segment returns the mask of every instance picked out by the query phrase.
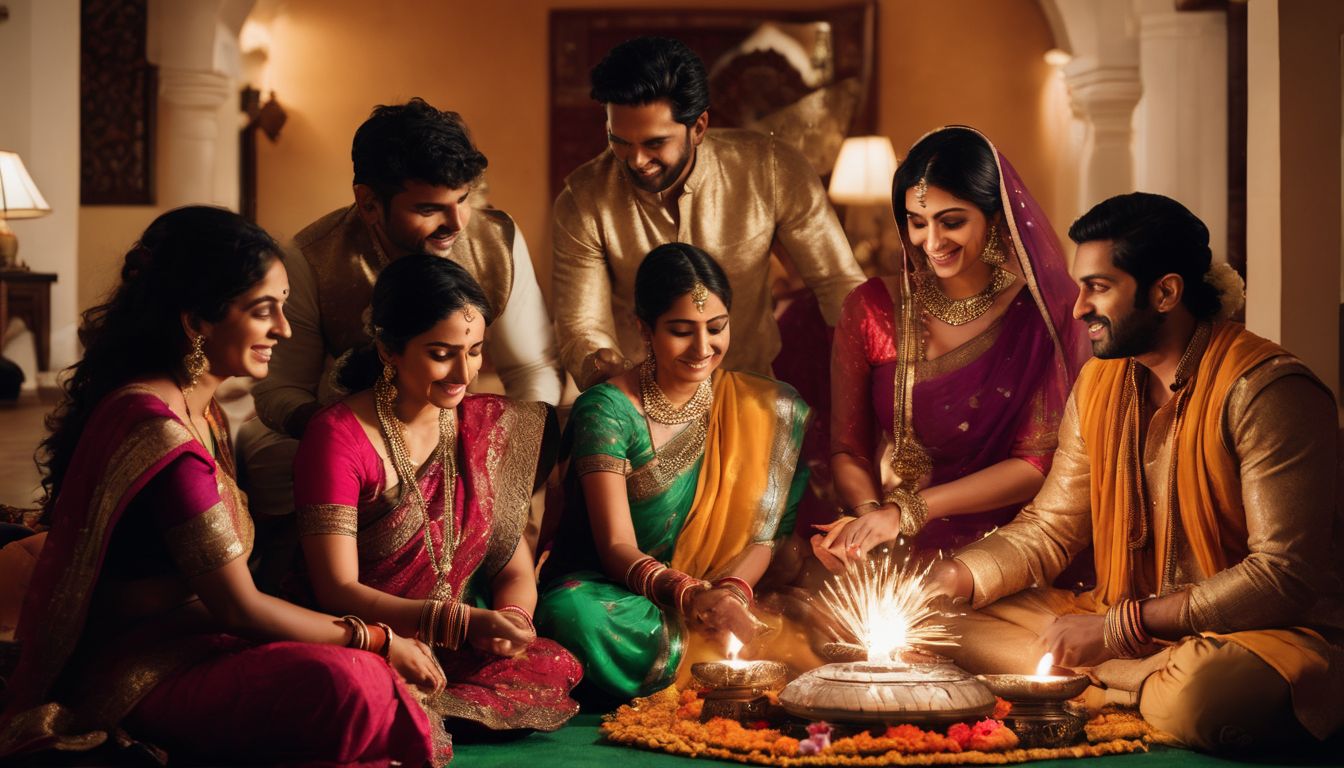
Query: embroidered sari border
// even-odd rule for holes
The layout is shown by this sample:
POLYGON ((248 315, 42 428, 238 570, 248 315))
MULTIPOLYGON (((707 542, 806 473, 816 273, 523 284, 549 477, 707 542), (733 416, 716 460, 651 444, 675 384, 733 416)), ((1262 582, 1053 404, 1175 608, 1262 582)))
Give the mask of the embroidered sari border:
POLYGON ((170 528, 164 532, 165 542, 170 553, 185 577, 189 579, 214 570, 243 555, 248 548, 240 538, 235 527, 234 516, 224 501, 220 501, 193 518, 170 528))

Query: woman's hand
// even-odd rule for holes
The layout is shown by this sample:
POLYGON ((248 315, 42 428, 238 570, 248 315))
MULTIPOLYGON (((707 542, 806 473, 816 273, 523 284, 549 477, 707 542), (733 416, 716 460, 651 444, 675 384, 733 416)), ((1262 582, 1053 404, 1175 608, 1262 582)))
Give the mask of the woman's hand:
POLYGON ((523 617, 510 611, 505 612, 472 608, 468 628, 467 638, 469 643, 479 650, 499 656, 512 657, 522 653, 536 638, 535 631, 528 627, 523 617))
POLYGON ((1083 667, 1092 667, 1116 657, 1106 646, 1104 640, 1105 615, 1079 614, 1057 617, 1040 637, 1045 649, 1054 655, 1056 665, 1072 668, 1083 667))
POLYGON ((900 535, 901 513, 899 507, 894 504, 887 504, 847 524, 829 531, 821 544, 834 558, 841 561, 856 560, 860 559, 876 546, 895 540, 900 535))
POLYGON ((836 573, 842 571, 845 566, 845 561, 833 554, 829 548, 842 529, 857 518, 849 516, 843 516, 828 524, 813 526, 826 534, 815 534, 809 539, 814 555, 818 560, 829 572, 836 573))
POLYGON ((703 591, 693 597, 690 604, 690 616, 686 617, 689 623, 694 627, 698 626, 712 636, 730 631, 744 644, 749 643, 757 634, 757 621, 737 593, 727 588, 712 588, 703 591))
POLYGON ((427 691, 440 691, 446 686, 445 674, 434 657, 431 649, 419 640, 407 638, 392 634, 389 639, 390 645, 388 658, 391 665, 408 683, 427 691))

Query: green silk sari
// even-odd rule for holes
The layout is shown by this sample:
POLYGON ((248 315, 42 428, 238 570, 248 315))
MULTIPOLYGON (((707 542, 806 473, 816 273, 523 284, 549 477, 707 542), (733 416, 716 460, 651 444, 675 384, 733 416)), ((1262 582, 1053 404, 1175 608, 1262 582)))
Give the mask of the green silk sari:
MULTIPOLYGON (((734 480, 756 469, 757 483, 740 483, 731 506, 739 520, 728 522, 744 544, 772 545, 792 532, 796 507, 806 485, 807 471, 798 465, 809 408, 788 385, 751 374, 724 372, 715 374, 716 405, 702 421, 693 422, 655 451, 644 419, 624 393, 610 383, 589 388, 574 404, 562 449, 569 459, 561 530, 543 574, 543 591, 535 617, 540 631, 574 653, 584 664, 586 682, 611 695, 628 698, 656 691, 672 682, 686 653, 688 636, 680 617, 663 613, 656 605, 601 570, 579 479, 588 472, 603 471, 624 475, 633 526, 640 551, 676 567, 690 549, 704 550, 703 542, 678 541, 694 511, 700 514, 698 530, 722 530, 703 515, 725 515, 726 497, 734 480), (706 454, 719 457, 717 471, 705 472, 706 454), (742 503, 741 491, 747 487, 753 496, 742 503), (753 446, 748 452, 733 447, 745 444, 753 446), (706 451, 707 441, 720 449, 706 451)), ((729 572, 735 563, 731 557, 698 557, 699 562, 715 562, 703 574, 687 568, 692 577, 711 578, 729 572)))

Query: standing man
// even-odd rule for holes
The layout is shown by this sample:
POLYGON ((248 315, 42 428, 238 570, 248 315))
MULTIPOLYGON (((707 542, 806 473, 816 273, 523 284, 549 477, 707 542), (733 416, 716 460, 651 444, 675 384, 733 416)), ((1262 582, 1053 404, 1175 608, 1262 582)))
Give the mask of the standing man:
POLYGON ((865 280, 818 177, 800 152, 771 137, 746 130, 708 129, 708 82, 704 63, 679 40, 644 36, 616 46, 591 72, 592 97, 606 108, 609 149, 571 173, 555 203, 553 227, 553 291, 561 359, 581 389, 598 383, 645 357, 633 309, 634 274, 645 255, 657 245, 680 240, 707 251, 725 269, 735 293, 731 317, 735 337, 753 341, 731 347, 724 366, 769 375, 781 341, 772 313, 769 274, 770 248, 777 242, 818 297, 825 320, 834 325, 846 294, 865 280))
POLYGON ((354 204, 331 212, 300 231, 287 251, 291 293, 285 309, 294 334, 276 347, 269 376, 253 388, 259 419, 242 428, 238 441, 253 512, 262 515, 284 515, 292 511, 291 462, 298 443, 311 416, 336 397, 325 374, 346 351, 369 342, 365 328, 373 283, 383 266, 407 254, 425 253, 453 260, 466 268, 484 289, 495 319, 488 331, 486 350, 510 397, 557 404, 564 386, 551 328, 524 239, 507 213, 494 209, 473 209, 472 190, 487 166, 487 159, 474 145, 460 116, 415 98, 403 105, 377 107, 356 132, 353 142, 354 204))
POLYGON ((1344 522, 1336 506, 1336 410, 1333 396, 1301 362, 1281 347, 1223 319, 1242 304, 1240 282, 1225 264, 1211 268, 1208 228, 1180 203, 1160 195, 1134 193, 1105 200, 1073 224, 1068 235, 1079 245, 1072 269, 1080 290, 1073 315, 1087 323, 1095 357, 1079 375, 1064 415, 1053 466, 1043 488, 1014 521, 934 566, 935 581, 976 608, 960 621, 961 643, 951 654, 971 672, 1028 672, 1036 661, 1027 649, 1052 652, 1058 665, 1092 669, 1108 701, 1136 706, 1147 721, 1192 748, 1233 754, 1327 738, 1344 724, 1344 522), (1081 595, 1032 585, 1049 584, 1088 543, 1095 552, 1097 588, 1081 595))

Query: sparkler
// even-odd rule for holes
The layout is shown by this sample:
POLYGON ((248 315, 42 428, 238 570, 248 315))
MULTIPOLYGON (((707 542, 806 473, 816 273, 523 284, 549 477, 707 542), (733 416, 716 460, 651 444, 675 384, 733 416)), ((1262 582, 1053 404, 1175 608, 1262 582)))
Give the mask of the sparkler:
POLYGON ((906 559, 896 566, 890 557, 875 561, 868 559, 848 565, 845 571, 832 581, 826 583, 820 595, 822 602, 839 623, 866 649, 869 663, 888 663, 903 650, 915 646, 955 646, 957 637, 949 626, 939 621, 944 614, 930 605, 936 594, 926 578, 932 563, 921 568, 906 559))

